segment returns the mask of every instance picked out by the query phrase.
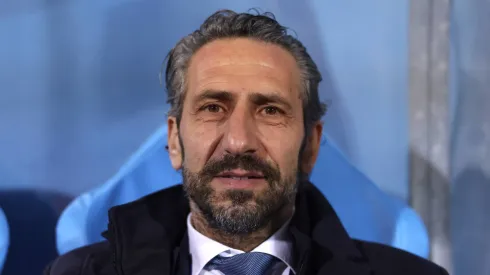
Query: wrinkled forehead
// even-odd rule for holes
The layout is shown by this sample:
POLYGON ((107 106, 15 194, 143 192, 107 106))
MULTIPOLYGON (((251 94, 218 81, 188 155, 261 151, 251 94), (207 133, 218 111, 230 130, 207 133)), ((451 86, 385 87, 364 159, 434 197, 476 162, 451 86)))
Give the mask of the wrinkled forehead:
POLYGON ((289 93, 282 96, 289 96, 292 98, 300 96, 301 85, 300 72, 296 61, 291 53, 277 45, 272 44, 245 38, 236 38, 234 39, 223 39, 214 41, 207 44, 197 51, 192 58, 188 68, 188 81, 187 90, 191 93, 197 93, 207 90, 227 90, 232 92, 236 89, 250 90, 252 92, 271 92, 289 93))
POLYGON ((225 65, 231 62, 246 65, 259 60, 261 65, 268 67, 297 69, 296 62, 293 56, 288 51, 277 45, 247 38, 234 38, 232 39, 219 39, 209 43, 200 48, 194 55, 192 59, 197 70, 204 69, 215 66, 225 65))

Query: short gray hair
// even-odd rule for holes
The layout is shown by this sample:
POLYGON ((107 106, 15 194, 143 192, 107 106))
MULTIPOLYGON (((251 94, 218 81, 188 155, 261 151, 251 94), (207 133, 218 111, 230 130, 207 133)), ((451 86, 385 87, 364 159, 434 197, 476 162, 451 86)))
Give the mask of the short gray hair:
POLYGON ((326 105, 320 101, 318 91, 322 77, 316 65, 301 42, 289 34, 286 27, 279 24, 272 13, 261 13, 256 10, 256 14, 246 13, 239 13, 229 10, 220 10, 208 17, 199 29, 180 40, 167 56, 165 76, 167 95, 167 101, 170 105, 169 116, 177 117, 177 122, 180 123, 185 95, 187 69, 192 56, 204 45, 215 40, 231 38, 248 38, 280 46, 292 54, 296 61, 300 70, 302 82, 304 89, 302 93, 305 135, 310 134, 310 128, 326 113, 326 105))

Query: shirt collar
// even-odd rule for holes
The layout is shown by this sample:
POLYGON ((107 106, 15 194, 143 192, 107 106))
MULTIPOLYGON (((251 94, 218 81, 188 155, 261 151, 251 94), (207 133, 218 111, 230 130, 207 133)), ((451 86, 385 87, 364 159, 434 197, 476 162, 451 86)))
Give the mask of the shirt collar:
MULTIPOLYGON (((192 259, 192 275, 198 275, 203 269, 208 262, 218 255, 227 256, 232 256, 245 252, 243 251, 231 248, 205 236, 199 232, 192 226, 191 219, 191 214, 189 214, 187 218, 187 223, 189 243, 189 249, 192 259)), ((292 269, 292 254, 293 244, 288 230, 287 230, 290 220, 288 220, 283 226, 265 241, 255 248, 252 252, 260 252, 272 255, 283 261, 288 266, 292 269)))

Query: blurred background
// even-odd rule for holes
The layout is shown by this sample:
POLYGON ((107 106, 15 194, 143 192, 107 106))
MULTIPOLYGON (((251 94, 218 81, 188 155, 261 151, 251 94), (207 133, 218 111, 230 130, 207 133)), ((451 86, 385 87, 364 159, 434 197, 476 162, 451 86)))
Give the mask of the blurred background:
POLYGON ((275 0, 209 1, 129 0, 90 1, 72 0, 0 0, 0 206, 6 214, 10 230, 10 246, 3 274, 16 274, 12 255, 28 253, 21 244, 39 243, 53 249, 36 256, 45 264, 54 250, 54 229, 58 215, 73 198, 100 185, 110 178, 135 150, 165 121, 168 108, 163 87, 159 85, 158 74, 166 54, 180 38, 197 28, 207 16, 218 9, 228 8, 244 12, 254 7, 273 12, 281 23, 291 28, 306 46, 324 75, 320 97, 332 105, 324 120, 327 134, 355 166, 387 193, 407 202, 421 215, 428 229, 431 243, 431 259, 459 275, 490 275, 490 116, 490 0, 397 0, 336 1, 332 0, 275 0), (49 226, 38 227, 39 222, 49 226))

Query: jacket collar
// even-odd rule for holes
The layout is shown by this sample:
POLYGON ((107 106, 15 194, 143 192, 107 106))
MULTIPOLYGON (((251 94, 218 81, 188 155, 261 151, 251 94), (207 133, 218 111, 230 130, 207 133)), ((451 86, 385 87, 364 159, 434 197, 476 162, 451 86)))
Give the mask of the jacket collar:
POLYGON ((372 274, 368 264, 368 260, 356 244, 349 236, 332 207, 321 192, 312 183, 306 182, 299 187, 299 189, 296 200, 296 211, 291 222, 291 231, 295 239, 296 251, 296 268, 297 274, 323 274, 334 275, 341 274, 364 275, 372 274))
MULTIPOLYGON (((115 207, 109 211, 109 230, 105 234, 113 249, 114 263, 118 275, 139 274, 140 270, 145 270, 145 275, 168 274, 190 274, 190 261, 186 225, 186 218, 190 210, 188 201, 180 184, 149 195, 131 203, 115 207)), ((367 260, 351 238, 347 234, 334 210, 319 190, 312 183, 306 182, 300 185, 297 196, 295 213, 291 221, 290 229, 294 239, 295 249, 295 263, 294 268, 298 274, 345 274, 371 274, 367 264, 367 260)))

